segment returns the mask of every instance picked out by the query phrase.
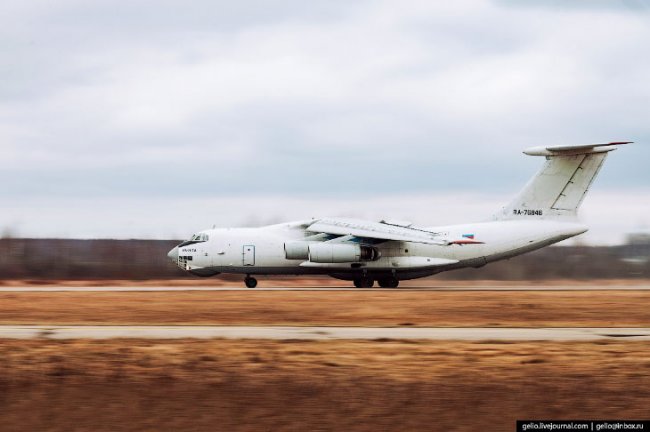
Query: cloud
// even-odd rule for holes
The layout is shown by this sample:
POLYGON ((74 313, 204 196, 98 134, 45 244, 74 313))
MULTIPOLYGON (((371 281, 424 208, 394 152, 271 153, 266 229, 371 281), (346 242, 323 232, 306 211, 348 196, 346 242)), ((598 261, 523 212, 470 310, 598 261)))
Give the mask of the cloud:
POLYGON ((601 10, 601 11, 634 12, 641 12, 650 10, 650 2, 647 0, 622 0, 618 1, 602 0, 578 1, 567 2, 560 0, 532 0, 524 2, 513 0, 496 0, 498 4, 511 7, 544 8, 550 8, 559 9, 568 12, 573 10, 577 11, 586 10, 596 11, 601 10))
POLYGON ((515 191, 535 170, 540 160, 523 157, 519 151, 532 145, 584 143, 631 139, 641 143, 615 153, 596 184, 606 190, 650 191, 646 162, 650 156, 647 102, 650 96, 650 60, 645 52, 650 39, 649 16, 630 6, 610 7, 611 2, 576 2, 594 7, 561 7, 551 0, 522 8, 520 2, 471 0, 458 2, 390 1, 342 2, 257 1, 225 2, 134 1, 123 4, 66 0, 57 2, 4 2, 0 7, 0 38, 3 50, 0 86, 0 161, 1 200, 64 198, 72 209, 91 199, 134 199, 145 205, 152 196, 173 203, 181 199, 217 199, 236 196, 341 197, 342 202, 356 196, 386 199, 402 194, 507 193, 515 191))

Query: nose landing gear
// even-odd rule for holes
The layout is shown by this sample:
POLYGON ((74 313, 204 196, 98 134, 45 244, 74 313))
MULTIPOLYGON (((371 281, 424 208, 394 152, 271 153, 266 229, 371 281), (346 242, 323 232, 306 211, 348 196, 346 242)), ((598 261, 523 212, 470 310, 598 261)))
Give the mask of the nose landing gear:
POLYGON ((255 288, 257 285, 257 280, 254 278, 250 276, 246 276, 246 277, 244 280, 245 284, 247 288, 255 288))

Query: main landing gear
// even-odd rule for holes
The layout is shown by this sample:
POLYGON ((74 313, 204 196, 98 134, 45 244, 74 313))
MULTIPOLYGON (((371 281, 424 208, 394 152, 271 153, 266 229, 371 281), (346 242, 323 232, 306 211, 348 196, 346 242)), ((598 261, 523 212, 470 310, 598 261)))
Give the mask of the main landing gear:
POLYGON ((254 278, 250 276, 246 276, 246 277, 244 280, 245 284, 247 288, 255 288, 257 285, 257 280, 254 278))
POLYGON ((387 288, 397 288, 399 284, 399 280, 397 278, 393 277, 388 277, 386 278, 382 278, 378 279, 378 283, 380 287, 387 288))
POLYGON ((372 288, 374 284, 374 280, 371 278, 365 277, 361 277, 363 278, 356 279, 352 282, 354 282, 354 286, 358 288, 372 288))
MULTIPOLYGON (((385 288, 397 288, 399 284, 399 280, 394 277, 385 277, 383 278, 379 278, 377 281, 380 287, 385 288)), ((362 277, 353 281, 355 287, 360 288, 372 288, 375 282, 372 278, 368 277, 362 277)))

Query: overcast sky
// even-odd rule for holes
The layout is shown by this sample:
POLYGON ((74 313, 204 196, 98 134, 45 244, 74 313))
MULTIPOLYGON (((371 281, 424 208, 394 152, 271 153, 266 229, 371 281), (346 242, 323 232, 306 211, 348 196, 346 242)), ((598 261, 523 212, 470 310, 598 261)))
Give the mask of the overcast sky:
POLYGON ((650 227, 650 2, 644 0, 412 1, 139 1, 0 1, 0 178, 0 228, 7 234, 27 236, 180 238, 209 226, 257 224, 315 216, 397 217, 425 224, 481 221, 508 201, 543 162, 520 152, 530 146, 633 140, 638 143, 612 153, 584 205, 584 219, 593 229, 584 240, 596 243, 620 243, 624 233, 650 227))

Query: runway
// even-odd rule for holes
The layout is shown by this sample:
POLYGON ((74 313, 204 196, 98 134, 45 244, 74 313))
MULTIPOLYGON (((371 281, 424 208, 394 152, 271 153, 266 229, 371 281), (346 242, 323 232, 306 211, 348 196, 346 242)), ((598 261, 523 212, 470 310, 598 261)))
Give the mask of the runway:
POLYGON ((606 339, 619 340, 650 341, 650 328, 538 328, 440 327, 416 328, 390 327, 298 327, 276 326, 52 326, 2 325, 0 329, 0 339, 102 339, 125 338, 162 339, 183 339, 187 338, 208 339, 215 338, 238 339, 303 340, 335 340, 339 339, 360 340, 408 339, 482 341, 487 340, 512 341, 590 341, 606 339))
POLYGON ((386 288, 377 288, 363 289, 350 287, 267 287, 251 289, 239 287, 175 286, 103 286, 99 287, 91 286, 36 286, 0 287, 0 292, 166 292, 189 291, 228 291, 241 292, 246 291, 250 292, 269 291, 313 291, 322 292, 329 291, 384 292, 431 291, 435 292, 490 291, 623 291, 650 290, 650 285, 554 285, 500 286, 453 286, 386 288))

